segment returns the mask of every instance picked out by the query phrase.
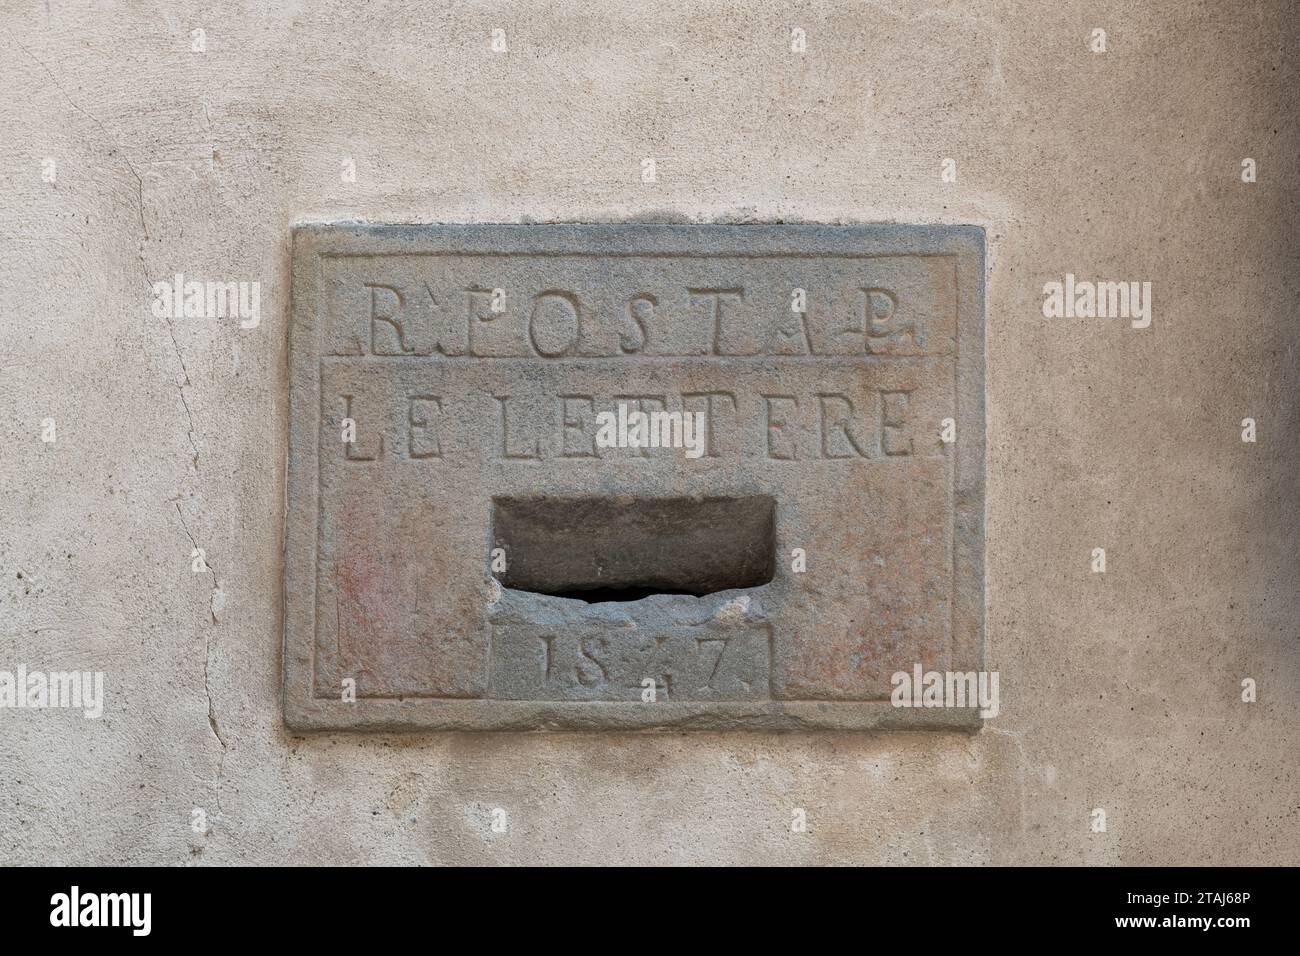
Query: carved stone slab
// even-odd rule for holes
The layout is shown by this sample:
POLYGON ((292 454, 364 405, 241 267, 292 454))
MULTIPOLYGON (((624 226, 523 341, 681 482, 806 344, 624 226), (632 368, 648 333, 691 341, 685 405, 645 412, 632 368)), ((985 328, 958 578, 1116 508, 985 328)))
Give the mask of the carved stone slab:
POLYGON ((890 678, 896 671, 968 671, 982 667, 984 591, 984 235, 975 226, 635 225, 390 226, 314 225, 294 229, 284 675, 285 718, 293 729, 836 728, 975 726, 973 710, 893 708, 890 678), (663 444, 611 440, 611 421, 660 414, 663 444))

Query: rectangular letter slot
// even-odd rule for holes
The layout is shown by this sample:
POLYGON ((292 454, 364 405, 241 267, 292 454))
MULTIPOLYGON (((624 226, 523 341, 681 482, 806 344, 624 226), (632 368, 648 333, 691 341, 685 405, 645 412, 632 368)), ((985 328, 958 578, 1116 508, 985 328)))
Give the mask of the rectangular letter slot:
POLYGON ((503 549, 506 569, 496 577, 504 587, 590 602, 634 601, 655 594, 704 596, 720 591, 760 586, 773 580, 775 551, 774 528, 775 501, 769 497, 721 498, 640 498, 623 496, 602 498, 504 498, 492 500, 493 547, 503 549))

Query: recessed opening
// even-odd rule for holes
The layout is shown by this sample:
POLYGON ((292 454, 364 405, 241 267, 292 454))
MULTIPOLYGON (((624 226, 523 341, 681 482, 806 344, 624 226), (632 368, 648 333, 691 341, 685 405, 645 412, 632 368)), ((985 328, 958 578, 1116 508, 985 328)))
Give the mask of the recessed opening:
POLYGON ((622 496, 577 498, 501 498, 493 500, 493 546, 505 551, 506 570, 496 576, 502 585, 513 589, 584 600, 590 603, 637 600, 654 594, 705 595, 719 591, 763 585, 772 581, 775 563, 775 501, 767 496, 723 498, 634 498, 622 496))

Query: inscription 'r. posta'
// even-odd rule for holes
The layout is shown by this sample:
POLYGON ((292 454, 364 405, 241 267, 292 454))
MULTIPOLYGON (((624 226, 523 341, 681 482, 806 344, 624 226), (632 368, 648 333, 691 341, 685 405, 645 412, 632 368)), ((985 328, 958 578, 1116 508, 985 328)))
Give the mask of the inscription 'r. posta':
POLYGON ((337 317, 334 355, 561 359, 582 357, 707 356, 792 356, 917 353, 925 346, 925 320, 901 303, 897 288, 829 281, 825 287, 747 284, 635 286, 619 293, 606 288, 505 288, 482 282, 449 286, 413 275, 409 278, 358 282, 349 297, 352 308, 337 317))

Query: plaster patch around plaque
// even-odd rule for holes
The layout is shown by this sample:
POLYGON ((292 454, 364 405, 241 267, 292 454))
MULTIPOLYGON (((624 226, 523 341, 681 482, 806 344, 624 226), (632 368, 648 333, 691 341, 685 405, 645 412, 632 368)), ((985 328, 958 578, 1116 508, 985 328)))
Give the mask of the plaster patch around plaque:
POLYGON ((984 593, 984 234, 976 226, 628 225, 394 226, 310 225, 294 230, 284 689, 285 720, 295 729, 422 729, 875 728, 979 725, 973 709, 892 708, 890 675, 898 671, 968 671, 982 668, 984 593), (703 416, 698 448, 613 446, 596 438, 619 410, 703 416), (955 421, 956 442, 939 439, 947 418, 955 421))

